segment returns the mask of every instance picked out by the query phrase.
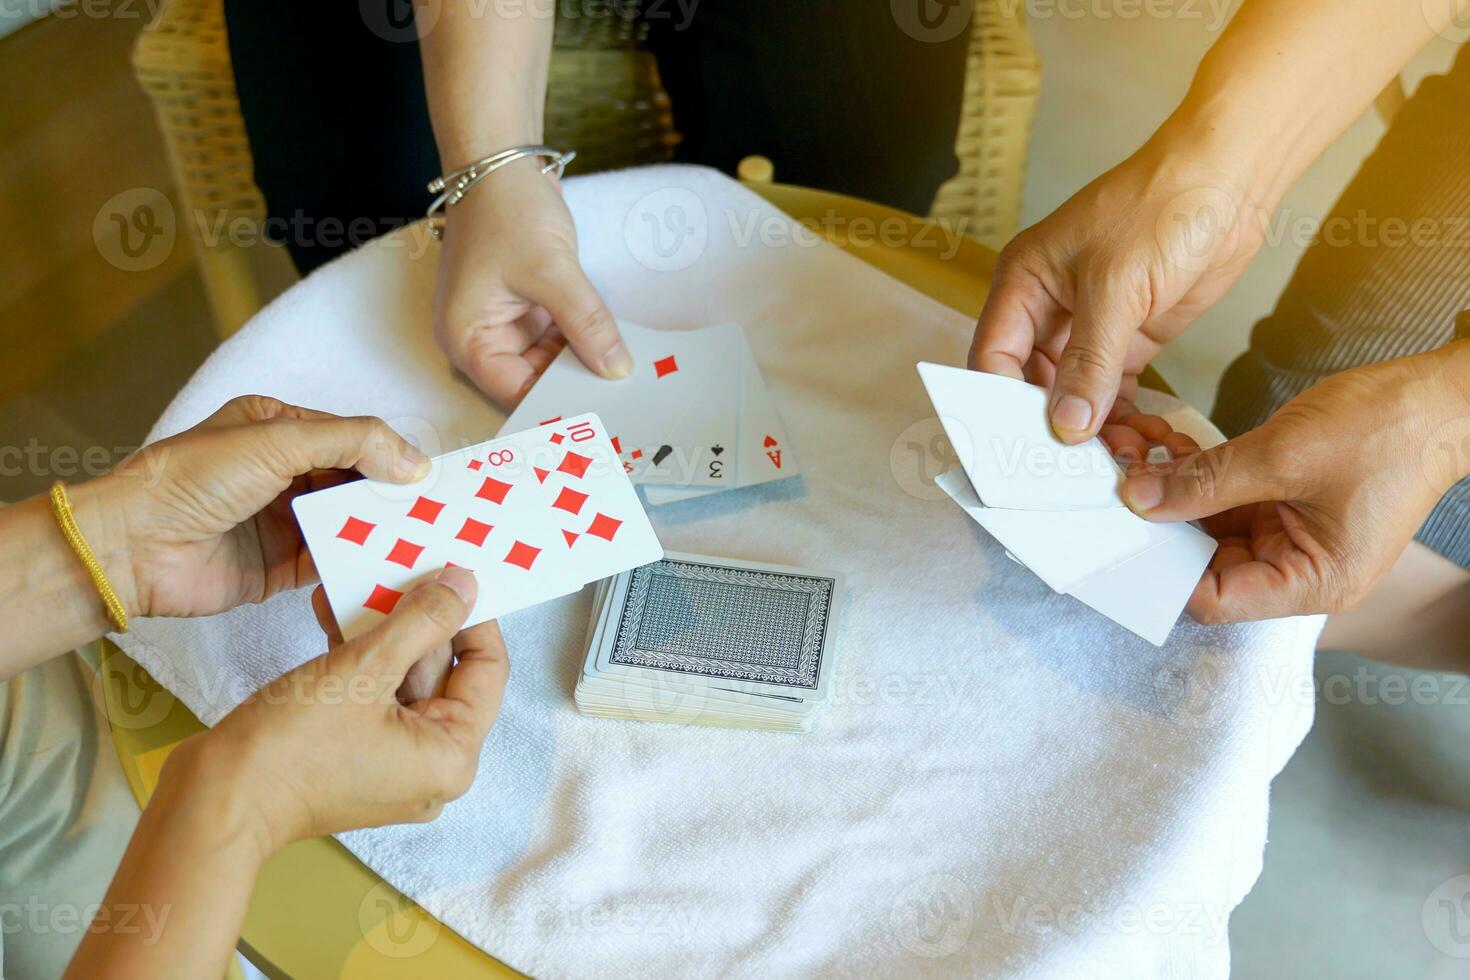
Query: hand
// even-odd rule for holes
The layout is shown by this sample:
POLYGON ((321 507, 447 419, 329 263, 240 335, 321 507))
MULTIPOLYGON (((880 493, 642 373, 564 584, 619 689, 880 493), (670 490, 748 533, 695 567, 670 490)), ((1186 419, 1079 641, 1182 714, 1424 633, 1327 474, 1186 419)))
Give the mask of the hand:
POLYGON ((296 840, 365 827, 434 820, 447 802, 465 793, 475 777, 482 744, 498 713, 508 675, 507 654, 494 621, 459 632, 475 601, 477 586, 472 572, 450 567, 403 597, 391 615, 376 627, 278 679, 226 716, 215 728, 180 747, 178 764, 235 802, 242 829, 253 834, 265 856, 296 840), (396 696, 410 667, 449 644, 457 657, 441 694, 404 706, 396 696))
POLYGON ((575 227, 555 181, 539 172, 537 160, 522 160, 494 172, 448 210, 435 304, 434 335, 452 363, 496 403, 508 410, 517 404, 567 342, 587 366, 604 377, 625 377, 633 367, 613 318, 579 265, 575 227))
POLYGON ((1470 351, 1463 343, 1436 352, 1360 368, 1329 377, 1286 404, 1260 427, 1210 450, 1180 457, 1161 467, 1136 462, 1122 488, 1131 509, 1152 521, 1203 520, 1204 526, 1221 544, 1186 608, 1199 622, 1216 623, 1340 611, 1352 607, 1386 574, 1445 491, 1462 476, 1463 458, 1436 452, 1446 424, 1465 417, 1470 377, 1464 362, 1470 351))
POLYGON ((427 474, 430 461, 380 420, 370 418, 343 418, 292 406, 262 396, 237 397, 195 428, 142 449, 105 476, 76 488, 77 515, 90 542, 98 543, 104 567, 131 615, 202 617, 316 582, 316 574, 290 507, 295 495, 347 480, 353 470, 369 478, 404 483, 427 474))
POLYGON ((1151 145, 1083 189, 1043 221, 1018 235, 1002 252, 969 356, 970 368, 1022 379, 1051 389, 1050 414, 1055 432, 1066 443, 1079 443, 1097 434, 1112 412, 1115 397, 1131 398, 1138 374, 1161 349, 1232 286, 1264 240, 1264 210, 1252 204, 1233 178, 1171 150, 1151 145))

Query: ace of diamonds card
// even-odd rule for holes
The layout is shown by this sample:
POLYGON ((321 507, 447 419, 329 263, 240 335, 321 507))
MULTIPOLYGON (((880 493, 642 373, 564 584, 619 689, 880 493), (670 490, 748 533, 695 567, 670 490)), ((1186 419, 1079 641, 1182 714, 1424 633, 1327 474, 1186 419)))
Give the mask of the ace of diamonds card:
POLYGON ((435 458, 429 476, 414 484, 400 485, 364 480, 298 497, 292 505, 343 635, 349 639, 381 621, 407 591, 450 564, 474 570, 480 589, 467 627, 579 590, 585 584, 661 558, 663 552, 600 418, 587 413, 435 458))

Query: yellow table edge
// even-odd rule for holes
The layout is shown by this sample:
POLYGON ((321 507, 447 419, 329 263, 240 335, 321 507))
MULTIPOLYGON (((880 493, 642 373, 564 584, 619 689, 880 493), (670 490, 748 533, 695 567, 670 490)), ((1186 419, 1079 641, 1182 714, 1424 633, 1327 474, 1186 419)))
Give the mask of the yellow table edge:
MULTIPOLYGON (((266 863, 256 883, 239 946, 268 977, 416 978, 430 972, 451 976, 517 977, 522 975, 481 951, 390 886, 333 839, 323 838, 295 843, 266 863), (356 916, 341 913, 356 908, 356 916)), ((997 254, 979 243, 956 235, 950 226, 848 196, 775 183, 755 183, 746 186, 814 232, 942 304, 978 317, 997 254)), ((196 717, 120 649, 105 640, 102 645, 102 679, 116 748, 128 783, 141 806, 150 798, 168 753, 181 741, 205 728, 196 717)), ((1155 375, 1143 383, 1169 390, 1155 375)))

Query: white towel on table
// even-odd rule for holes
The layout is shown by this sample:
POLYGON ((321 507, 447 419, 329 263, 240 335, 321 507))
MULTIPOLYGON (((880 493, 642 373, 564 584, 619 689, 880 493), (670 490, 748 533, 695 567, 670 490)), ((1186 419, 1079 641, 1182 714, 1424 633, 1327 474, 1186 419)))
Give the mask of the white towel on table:
MULTIPOLYGON (((1158 650, 1020 569, 920 471, 935 425, 914 362, 962 362, 973 323, 811 236, 748 191, 710 171, 669 166, 568 181, 587 269, 617 315, 663 329, 741 321, 804 462, 802 478, 653 510, 653 520, 667 549, 841 569, 848 578, 832 704, 812 735, 778 735, 585 719, 571 705, 591 593, 564 598, 510 617, 502 624, 514 666, 502 715, 485 747, 476 784, 435 823, 346 834, 341 840, 372 868, 463 936, 520 970, 553 977, 762 975, 1223 976, 1229 969, 1224 920, 1258 876, 1265 837, 1268 787, 1312 720, 1309 662, 1320 621, 1302 620, 1208 629, 1184 621, 1158 650)), ((434 452, 489 438, 504 418, 451 372, 429 334, 436 252, 417 257, 400 232, 329 264, 271 305, 211 357, 156 426, 154 438, 191 426, 233 395, 258 391, 336 413, 381 415, 434 452)), ((205 621, 140 621, 119 643, 211 725, 253 690, 324 648, 302 591, 205 621)))

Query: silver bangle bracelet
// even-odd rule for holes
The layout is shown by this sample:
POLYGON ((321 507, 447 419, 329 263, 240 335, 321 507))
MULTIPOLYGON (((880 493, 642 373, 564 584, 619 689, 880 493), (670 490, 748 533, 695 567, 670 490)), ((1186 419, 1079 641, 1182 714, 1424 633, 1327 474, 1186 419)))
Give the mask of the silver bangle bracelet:
POLYGON ((525 158, 548 158, 549 162, 540 170, 543 174, 561 177, 565 169, 576 157, 576 151, 562 152, 546 145, 528 145, 509 148, 475 162, 464 168, 436 178, 427 185, 427 190, 438 195, 427 208, 430 234, 436 241, 443 238, 444 216, 440 213, 460 201, 469 190, 490 174, 509 164, 525 158))

